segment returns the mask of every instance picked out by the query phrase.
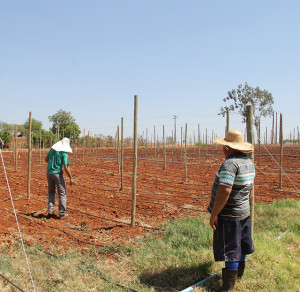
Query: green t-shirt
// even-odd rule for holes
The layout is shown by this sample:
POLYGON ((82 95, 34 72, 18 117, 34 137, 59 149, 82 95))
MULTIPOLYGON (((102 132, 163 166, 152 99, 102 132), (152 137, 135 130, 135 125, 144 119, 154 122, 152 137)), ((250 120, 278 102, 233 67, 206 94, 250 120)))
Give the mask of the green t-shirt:
POLYGON ((68 154, 67 152, 58 152, 51 148, 46 157, 48 158, 47 173, 48 174, 52 174, 61 173, 63 165, 69 165, 68 154))

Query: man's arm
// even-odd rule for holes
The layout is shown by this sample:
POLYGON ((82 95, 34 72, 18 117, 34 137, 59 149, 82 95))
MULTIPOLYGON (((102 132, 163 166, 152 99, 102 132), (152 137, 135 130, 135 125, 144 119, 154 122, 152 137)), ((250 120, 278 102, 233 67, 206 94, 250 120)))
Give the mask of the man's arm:
POLYGON ((72 177, 71 171, 69 165, 64 165, 63 168, 64 166, 64 170, 67 174, 70 180, 70 184, 71 186, 73 182, 72 177))
POLYGON ((212 229, 216 230, 216 226, 218 222, 218 215, 222 210, 226 204, 229 198, 232 188, 221 185, 219 185, 215 200, 213 208, 211 214, 210 221, 210 225, 212 229))

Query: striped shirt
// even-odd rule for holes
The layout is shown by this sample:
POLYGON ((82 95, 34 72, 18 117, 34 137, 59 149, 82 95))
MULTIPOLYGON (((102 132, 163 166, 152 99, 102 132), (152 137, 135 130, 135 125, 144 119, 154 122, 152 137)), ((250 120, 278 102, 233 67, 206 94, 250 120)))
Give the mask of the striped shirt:
POLYGON ((232 220, 242 220, 250 216, 249 193, 253 185, 255 174, 255 168, 250 158, 246 154, 238 152, 228 157, 227 157, 217 172, 213 186, 211 194, 211 200, 209 205, 208 210, 211 213, 219 185, 222 185, 226 187, 232 188, 230 196, 226 204, 222 210, 219 214, 222 218, 232 220))

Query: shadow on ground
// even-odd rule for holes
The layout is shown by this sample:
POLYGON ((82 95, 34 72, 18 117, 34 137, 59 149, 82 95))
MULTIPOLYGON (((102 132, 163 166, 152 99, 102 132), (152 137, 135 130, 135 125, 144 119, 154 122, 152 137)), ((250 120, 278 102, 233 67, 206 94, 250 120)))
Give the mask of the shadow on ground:
POLYGON ((210 262, 185 268, 175 267, 169 268, 156 273, 150 272, 145 271, 140 277, 140 282, 154 288, 154 291, 180 291, 198 282, 207 278, 212 274, 211 267, 213 263, 210 262))
POLYGON ((56 219, 60 219, 60 217, 56 215, 55 214, 51 215, 46 212, 46 213, 42 211, 43 212, 36 211, 31 213, 27 213, 24 215, 34 217, 34 218, 45 219, 49 219, 51 218, 56 219))

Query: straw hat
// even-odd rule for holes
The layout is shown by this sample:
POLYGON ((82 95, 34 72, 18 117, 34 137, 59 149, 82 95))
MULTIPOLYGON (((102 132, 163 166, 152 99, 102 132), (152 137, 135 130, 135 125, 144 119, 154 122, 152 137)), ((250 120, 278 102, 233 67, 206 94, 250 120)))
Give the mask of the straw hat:
POLYGON ((214 139, 213 142, 227 146, 235 150, 237 150, 246 153, 252 152, 254 151, 254 147, 251 143, 245 142, 244 143, 244 138, 243 133, 237 130, 229 130, 225 138, 222 138, 214 139))
POLYGON ((58 152, 67 152, 72 153, 72 150, 70 146, 70 142, 69 138, 63 138, 63 139, 59 141, 52 146, 52 150, 53 149, 58 152))

